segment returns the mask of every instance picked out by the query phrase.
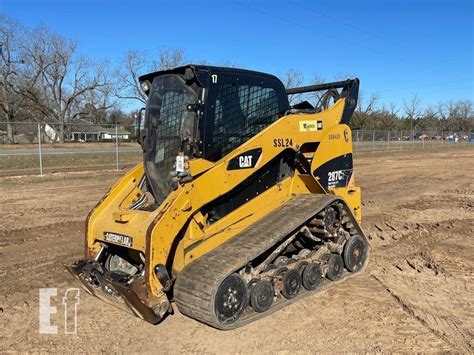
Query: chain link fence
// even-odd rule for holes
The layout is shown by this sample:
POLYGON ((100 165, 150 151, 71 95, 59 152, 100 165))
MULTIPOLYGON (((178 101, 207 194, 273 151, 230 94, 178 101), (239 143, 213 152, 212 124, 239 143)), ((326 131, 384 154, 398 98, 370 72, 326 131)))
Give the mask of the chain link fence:
MULTIPOLYGON (((71 124, 61 125, 50 123, 30 123, 20 122, 9 125, 5 122, 0 122, 0 176, 41 175, 48 173, 98 170, 102 169, 117 170, 129 168, 142 161, 142 151, 136 140, 136 127, 132 125, 97 125, 84 120, 78 120, 71 124)), ((404 131, 382 131, 354 130, 352 134, 354 155, 382 151, 407 151, 411 150, 446 149, 463 146, 474 146, 474 132, 404 131)))
POLYGON ((468 145, 474 144, 474 132, 455 132, 433 131, 391 131, 369 130, 352 130, 353 144, 354 154, 368 152, 391 151, 406 151, 413 150, 453 148, 468 145))
POLYGON ((83 120, 79 120, 72 124, 62 125, 47 123, 32 123, 20 122, 8 125, 5 121, 0 123, 0 176, 26 175, 89 170, 110 169, 120 170, 131 167, 142 160, 142 151, 136 140, 136 127, 132 125, 115 125, 93 124, 83 120))

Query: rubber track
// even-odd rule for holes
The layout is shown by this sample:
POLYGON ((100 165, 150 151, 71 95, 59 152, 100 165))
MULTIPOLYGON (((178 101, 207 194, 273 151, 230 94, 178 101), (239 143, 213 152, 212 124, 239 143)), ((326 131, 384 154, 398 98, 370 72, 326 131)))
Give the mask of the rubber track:
MULTIPOLYGON (((324 282, 317 290, 309 292, 302 288, 298 296, 290 300, 281 298, 265 313, 256 313, 249 306, 235 322, 225 324, 218 321, 214 312, 214 298, 218 287, 225 278, 235 271, 241 268, 292 233, 296 231, 306 222, 327 206, 336 201, 340 201, 346 206, 345 202, 335 195, 309 194, 307 195, 297 195, 287 202, 220 246, 201 257, 187 266, 179 273, 174 288, 174 298, 180 312, 218 329, 226 330, 236 328, 274 312, 288 304, 320 290, 335 282, 324 282)), ((363 269, 355 273, 346 272, 340 282, 351 276, 361 272, 363 269)), ((353 223, 360 235, 365 237, 357 222, 353 219, 353 223)), ((349 210, 348 216, 352 216, 349 210)))

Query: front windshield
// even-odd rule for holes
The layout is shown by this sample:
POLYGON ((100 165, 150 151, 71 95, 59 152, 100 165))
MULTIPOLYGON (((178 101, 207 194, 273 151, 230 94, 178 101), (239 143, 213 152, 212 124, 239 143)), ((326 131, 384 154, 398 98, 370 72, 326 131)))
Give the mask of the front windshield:
POLYGON ((161 203, 171 191, 172 185, 172 178, 171 173, 174 169, 176 157, 182 149, 183 142, 192 140, 194 135, 195 119, 196 114, 187 110, 186 106, 197 102, 197 95, 190 87, 186 85, 183 79, 176 75, 165 75, 156 77, 153 81, 152 88, 148 99, 145 117, 148 130, 147 139, 147 148, 145 152, 145 165, 149 181, 152 187, 157 202, 161 203))

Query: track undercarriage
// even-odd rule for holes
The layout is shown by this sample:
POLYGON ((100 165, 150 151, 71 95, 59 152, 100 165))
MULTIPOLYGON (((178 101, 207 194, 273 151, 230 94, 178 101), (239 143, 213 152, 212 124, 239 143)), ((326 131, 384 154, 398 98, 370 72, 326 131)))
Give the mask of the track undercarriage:
POLYGON ((360 272, 363 268, 369 255, 369 245, 361 229, 343 200, 333 195, 298 195, 278 209, 263 218, 261 222, 250 227, 234 238, 186 267, 178 276, 175 287, 175 300, 180 312, 219 329, 233 329, 280 309, 286 305, 329 286, 333 283, 342 281, 360 272))

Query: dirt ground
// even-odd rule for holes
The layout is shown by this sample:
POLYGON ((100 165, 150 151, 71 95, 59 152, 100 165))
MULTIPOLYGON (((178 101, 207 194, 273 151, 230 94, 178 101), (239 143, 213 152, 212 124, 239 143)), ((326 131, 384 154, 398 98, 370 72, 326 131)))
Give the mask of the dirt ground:
POLYGON ((82 256, 84 219, 88 212, 119 176, 118 172, 72 173, 35 177, 0 177, 0 350, 35 351, 84 351, 237 352, 275 351, 288 352, 407 352, 430 351, 474 352, 474 246, 474 148, 469 147, 452 151, 368 154, 356 156, 356 180, 363 189, 363 227, 369 237, 373 250, 369 265, 363 274, 305 299, 261 320, 233 331, 220 332, 176 313, 155 327, 81 292, 76 335, 64 335, 62 298, 67 288, 79 286, 62 267, 62 262, 70 262, 82 256), (39 288, 58 288, 58 296, 51 299, 51 305, 57 307, 57 314, 52 316, 51 323, 58 325, 58 335, 39 334, 39 288))

